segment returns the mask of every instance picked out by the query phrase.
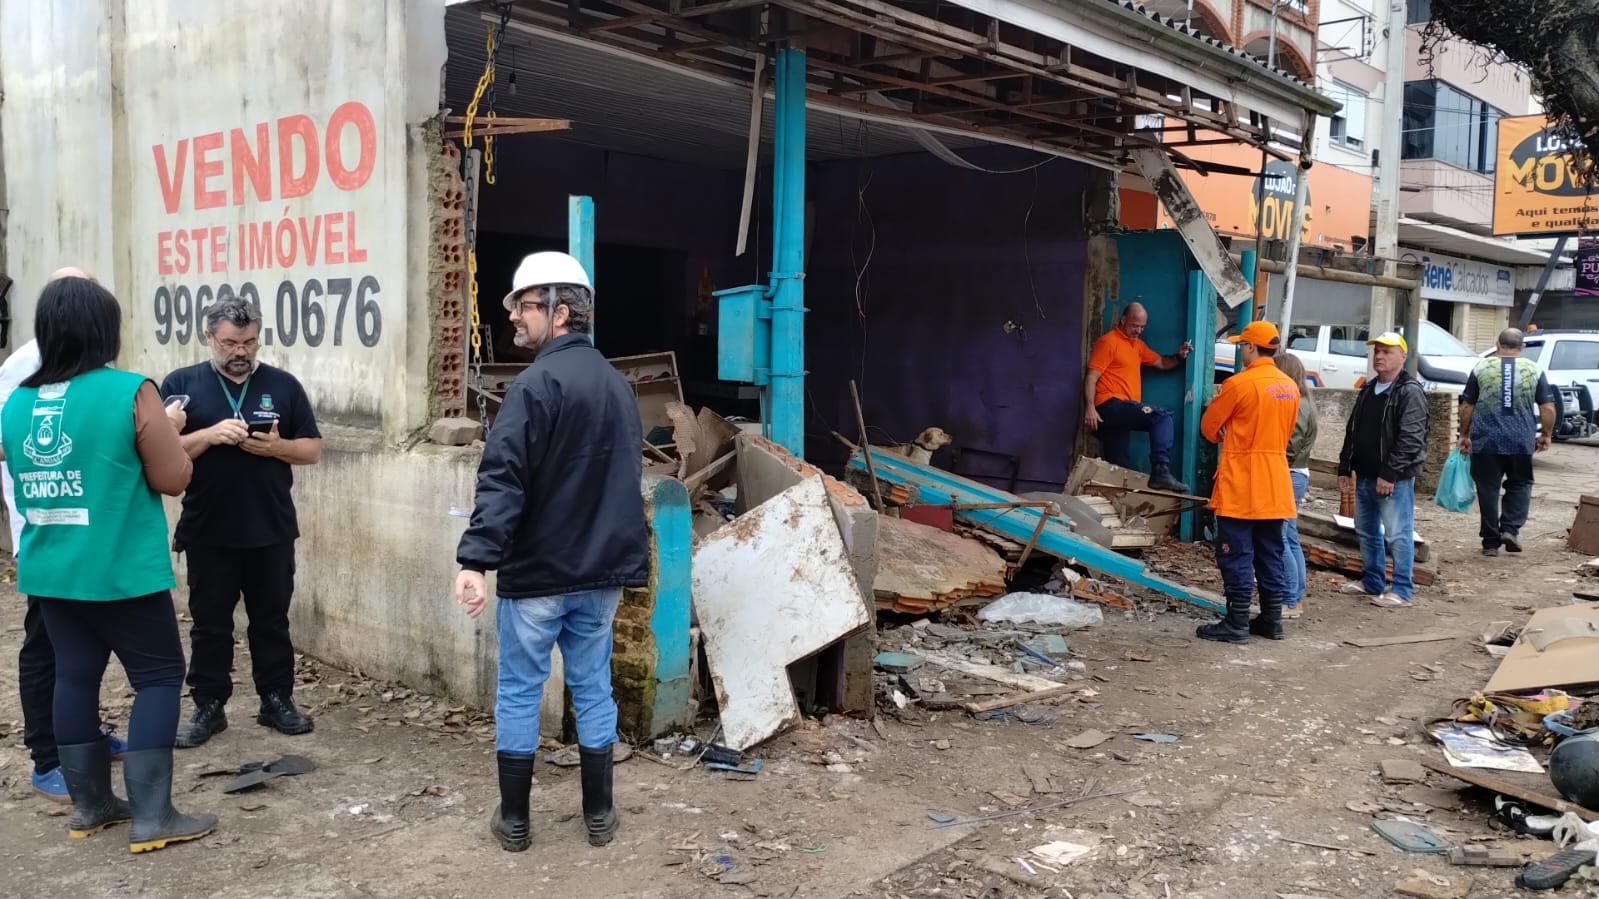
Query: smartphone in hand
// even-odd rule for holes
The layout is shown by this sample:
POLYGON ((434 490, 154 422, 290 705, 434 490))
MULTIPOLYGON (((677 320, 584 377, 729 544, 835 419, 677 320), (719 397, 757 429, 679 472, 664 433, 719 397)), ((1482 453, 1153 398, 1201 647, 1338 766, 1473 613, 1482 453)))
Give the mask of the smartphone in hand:
POLYGON ((190 396, 186 394, 173 394, 163 400, 163 406, 169 406, 176 402, 180 410, 186 410, 190 402, 190 396))
POLYGON ((258 433, 263 434, 270 432, 274 423, 270 421, 260 422, 262 421, 252 421, 248 423, 248 432, 252 434, 258 433))

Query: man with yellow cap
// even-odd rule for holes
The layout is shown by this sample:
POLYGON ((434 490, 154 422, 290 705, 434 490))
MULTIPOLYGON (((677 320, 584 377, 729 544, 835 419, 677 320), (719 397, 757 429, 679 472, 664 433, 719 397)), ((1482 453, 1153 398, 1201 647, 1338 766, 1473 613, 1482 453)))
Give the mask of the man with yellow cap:
POLYGON ((1223 620, 1197 628, 1198 637, 1221 642, 1248 643, 1251 634, 1276 640, 1283 638, 1282 609, 1288 588, 1284 575, 1283 522, 1297 515, 1286 452, 1296 422, 1300 397, 1296 384, 1273 363, 1281 343, 1278 329, 1269 322, 1255 320, 1228 341, 1239 345, 1244 368, 1224 382, 1203 416, 1200 428, 1207 440, 1222 444, 1210 504, 1216 518, 1216 551, 1227 603, 1223 620), (1257 584, 1260 592, 1260 615, 1251 621, 1249 617, 1257 584))
POLYGON ((1362 577, 1339 588, 1344 594, 1369 596, 1374 605, 1389 608, 1408 608, 1412 601, 1414 546, 1414 481, 1425 460, 1429 422, 1426 394, 1419 380, 1404 369, 1408 346, 1404 337, 1391 331, 1366 341, 1373 349, 1374 377, 1364 384, 1349 416, 1337 470, 1341 491, 1354 479, 1356 502, 1355 523, 1363 557, 1362 577), (1385 574, 1385 553, 1392 556, 1392 585, 1388 588, 1385 574))

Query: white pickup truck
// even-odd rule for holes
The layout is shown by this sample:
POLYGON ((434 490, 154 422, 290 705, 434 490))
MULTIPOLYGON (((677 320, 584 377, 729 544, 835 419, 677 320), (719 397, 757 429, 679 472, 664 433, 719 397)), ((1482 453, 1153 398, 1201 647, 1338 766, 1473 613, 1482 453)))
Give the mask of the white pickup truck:
MULTIPOLYGON (((1312 387, 1355 388, 1363 384, 1368 373, 1366 341, 1369 335, 1367 325, 1361 324, 1294 327, 1287 347, 1305 365, 1312 387)), ((1463 391, 1467 376, 1480 357, 1448 332, 1430 321, 1421 321, 1419 373, 1427 390, 1441 390, 1458 394, 1463 391)), ((1233 373, 1236 347, 1223 339, 1216 342, 1216 379, 1218 383, 1233 373)))

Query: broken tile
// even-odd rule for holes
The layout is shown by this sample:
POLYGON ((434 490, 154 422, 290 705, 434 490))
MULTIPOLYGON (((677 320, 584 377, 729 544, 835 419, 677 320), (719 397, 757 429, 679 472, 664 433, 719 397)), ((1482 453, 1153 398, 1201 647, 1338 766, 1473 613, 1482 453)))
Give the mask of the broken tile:
POLYGON ((1426 770, 1417 761, 1406 759, 1395 760, 1391 759, 1381 761, 1381 774, 1385 783, 1394 784, 1416 784, 1423 783, 1426 779, 1426 770))

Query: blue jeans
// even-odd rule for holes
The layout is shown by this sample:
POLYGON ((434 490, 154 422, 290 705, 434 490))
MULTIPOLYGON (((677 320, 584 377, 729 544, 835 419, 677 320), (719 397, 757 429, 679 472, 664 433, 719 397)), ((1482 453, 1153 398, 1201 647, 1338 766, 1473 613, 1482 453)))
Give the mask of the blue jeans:
POLYGON ((528 599, 499 598, 496 612, 499 654, 496 712, 496 751, 523 754, 534 754, 539 744, 539 714, 553 646, 558 645, 562 651, 565 684, 572 692, 580 747, 603 749, 616 742, 617 710, 611 688, 612 628, 622 590, 610 589, 528 599))
POLYGON ((1131 468, 1130 449, 1130 434, 1136 430, 1149 433, 1150 461, 1152 466, 1169 465, 1174 432, 1173 419, 1170 410, 1113 398, 1096 407, 1101 419, 1097 434, 1103 458, 1113 464, 1126 468, 1131 468))
POLYGON ((1361 582, 1367 593, 1375 595, 1385 591, 1385 553, 1392 558, 1393 575, 1391 592, 1408 602, 1412 598, 1414 589, 1412 577, 1414 556, 1414 480, 1409 478, 1395 483, 1391 495, 1384 497, 1377 495, 1377 480, 1357 477, 1355 526, 1360 541, 1363 563, 1361 582))
MULTIPOLYGON (((1299 536, 1296 518, 1284 520, 1283 531, 1284 557, 1284 577, 1287 583, 1285 606, 1295 607, 1303 600, 1307 589, 1307 575, 1306 562, 1299 536)), ((1296 508, 1301 505, 1308 490, 1309 478, 1304 472, 1290 471, 1296 508)))

